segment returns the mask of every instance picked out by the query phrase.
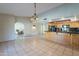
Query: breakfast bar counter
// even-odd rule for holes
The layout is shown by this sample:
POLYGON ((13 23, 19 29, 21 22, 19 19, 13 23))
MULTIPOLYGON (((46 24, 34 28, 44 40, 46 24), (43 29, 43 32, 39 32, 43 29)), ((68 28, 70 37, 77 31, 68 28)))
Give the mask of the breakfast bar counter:
POLYGON ((68 46, 75 48, 79 48, 79 32, 53 32, 47 31, 46 33, 45 31, 45 36, 46 40, 48 40, 58 43, 68 46))

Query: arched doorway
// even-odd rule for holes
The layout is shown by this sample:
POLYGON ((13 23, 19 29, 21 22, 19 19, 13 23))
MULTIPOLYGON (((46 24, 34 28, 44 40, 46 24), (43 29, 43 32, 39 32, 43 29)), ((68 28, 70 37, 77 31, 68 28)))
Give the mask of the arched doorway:
POLYGON ((15 29, 16 37, 19 37, 17 38, 22 37, 23 37, 24 33, 24 24, 20 22, 16 22, 15 25, 15 29))

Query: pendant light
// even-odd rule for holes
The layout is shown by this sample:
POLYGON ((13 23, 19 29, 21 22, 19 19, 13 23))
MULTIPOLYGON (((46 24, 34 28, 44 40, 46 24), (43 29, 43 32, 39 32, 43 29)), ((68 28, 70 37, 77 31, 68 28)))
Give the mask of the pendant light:
POLYGON ((37 18, 36 9, 36 3, 34 3, 34 13, 32 17, 31 16, 31 20, 33 25, 32 26, 34 27, 31 27, 35 29, 36 27, 37 18))

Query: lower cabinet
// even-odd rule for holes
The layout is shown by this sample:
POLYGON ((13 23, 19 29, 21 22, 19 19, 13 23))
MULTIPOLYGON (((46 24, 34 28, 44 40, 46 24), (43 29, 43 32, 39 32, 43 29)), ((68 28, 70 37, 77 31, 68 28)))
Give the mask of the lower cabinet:
POLYGON ((46 40, 52 40, 52 37, 53 33, 51 32, 46 32, 45 35, 46 40))
POLYGON ((57 43, 61 43, 64 44, 64 35, 66 34, 62 33, 50 32, 46 32, 45 35, 46 39, 57 43))
POLYGON ((64 38, 64 44, 68 46, 71 46, 72 43, 71 39, 71 35, 67 33, 65 33, 64 38))
POLYGON ((70 46, 74 48, 79 48, 79 34, 75 34, 63 33, 50 32, 46 32, 45 34, 45 38, 48 40, 62 44, 67 45, 65 46, 70 46))
POLYGON ((58 42, 57 33, 55 32, 46 32, 45 35, 46 40, 55 41, 53 42, 58 42))
POLYGON ((62 33, 58 33, 55 35, 57 35, 56 39, 57 37, 57 42, 61 44, 61 43, 64 44, 64 35, 66 34, 62 33))
POLYGON ((72 44, 73 48, 79 48, 79 34, 73 34, 71 35, 72 39, 71 37, 72 41, 72 44))

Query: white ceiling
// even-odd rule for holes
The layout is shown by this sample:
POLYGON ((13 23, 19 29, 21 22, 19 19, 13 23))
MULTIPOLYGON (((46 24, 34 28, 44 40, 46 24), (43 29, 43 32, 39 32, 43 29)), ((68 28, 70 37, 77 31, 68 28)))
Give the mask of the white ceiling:
MULTIPOLYGON (((33 5, 35 4, 32 3, 0 3, 0 13, 9 14, 17 16, 32 16, 34 12, 34 6, 33 5)), ((38 3, 36 4, 37 6, 37 14, 40 14, 47 11, 52 8, 54 8, 62 4, 60 3, 38 3)))

